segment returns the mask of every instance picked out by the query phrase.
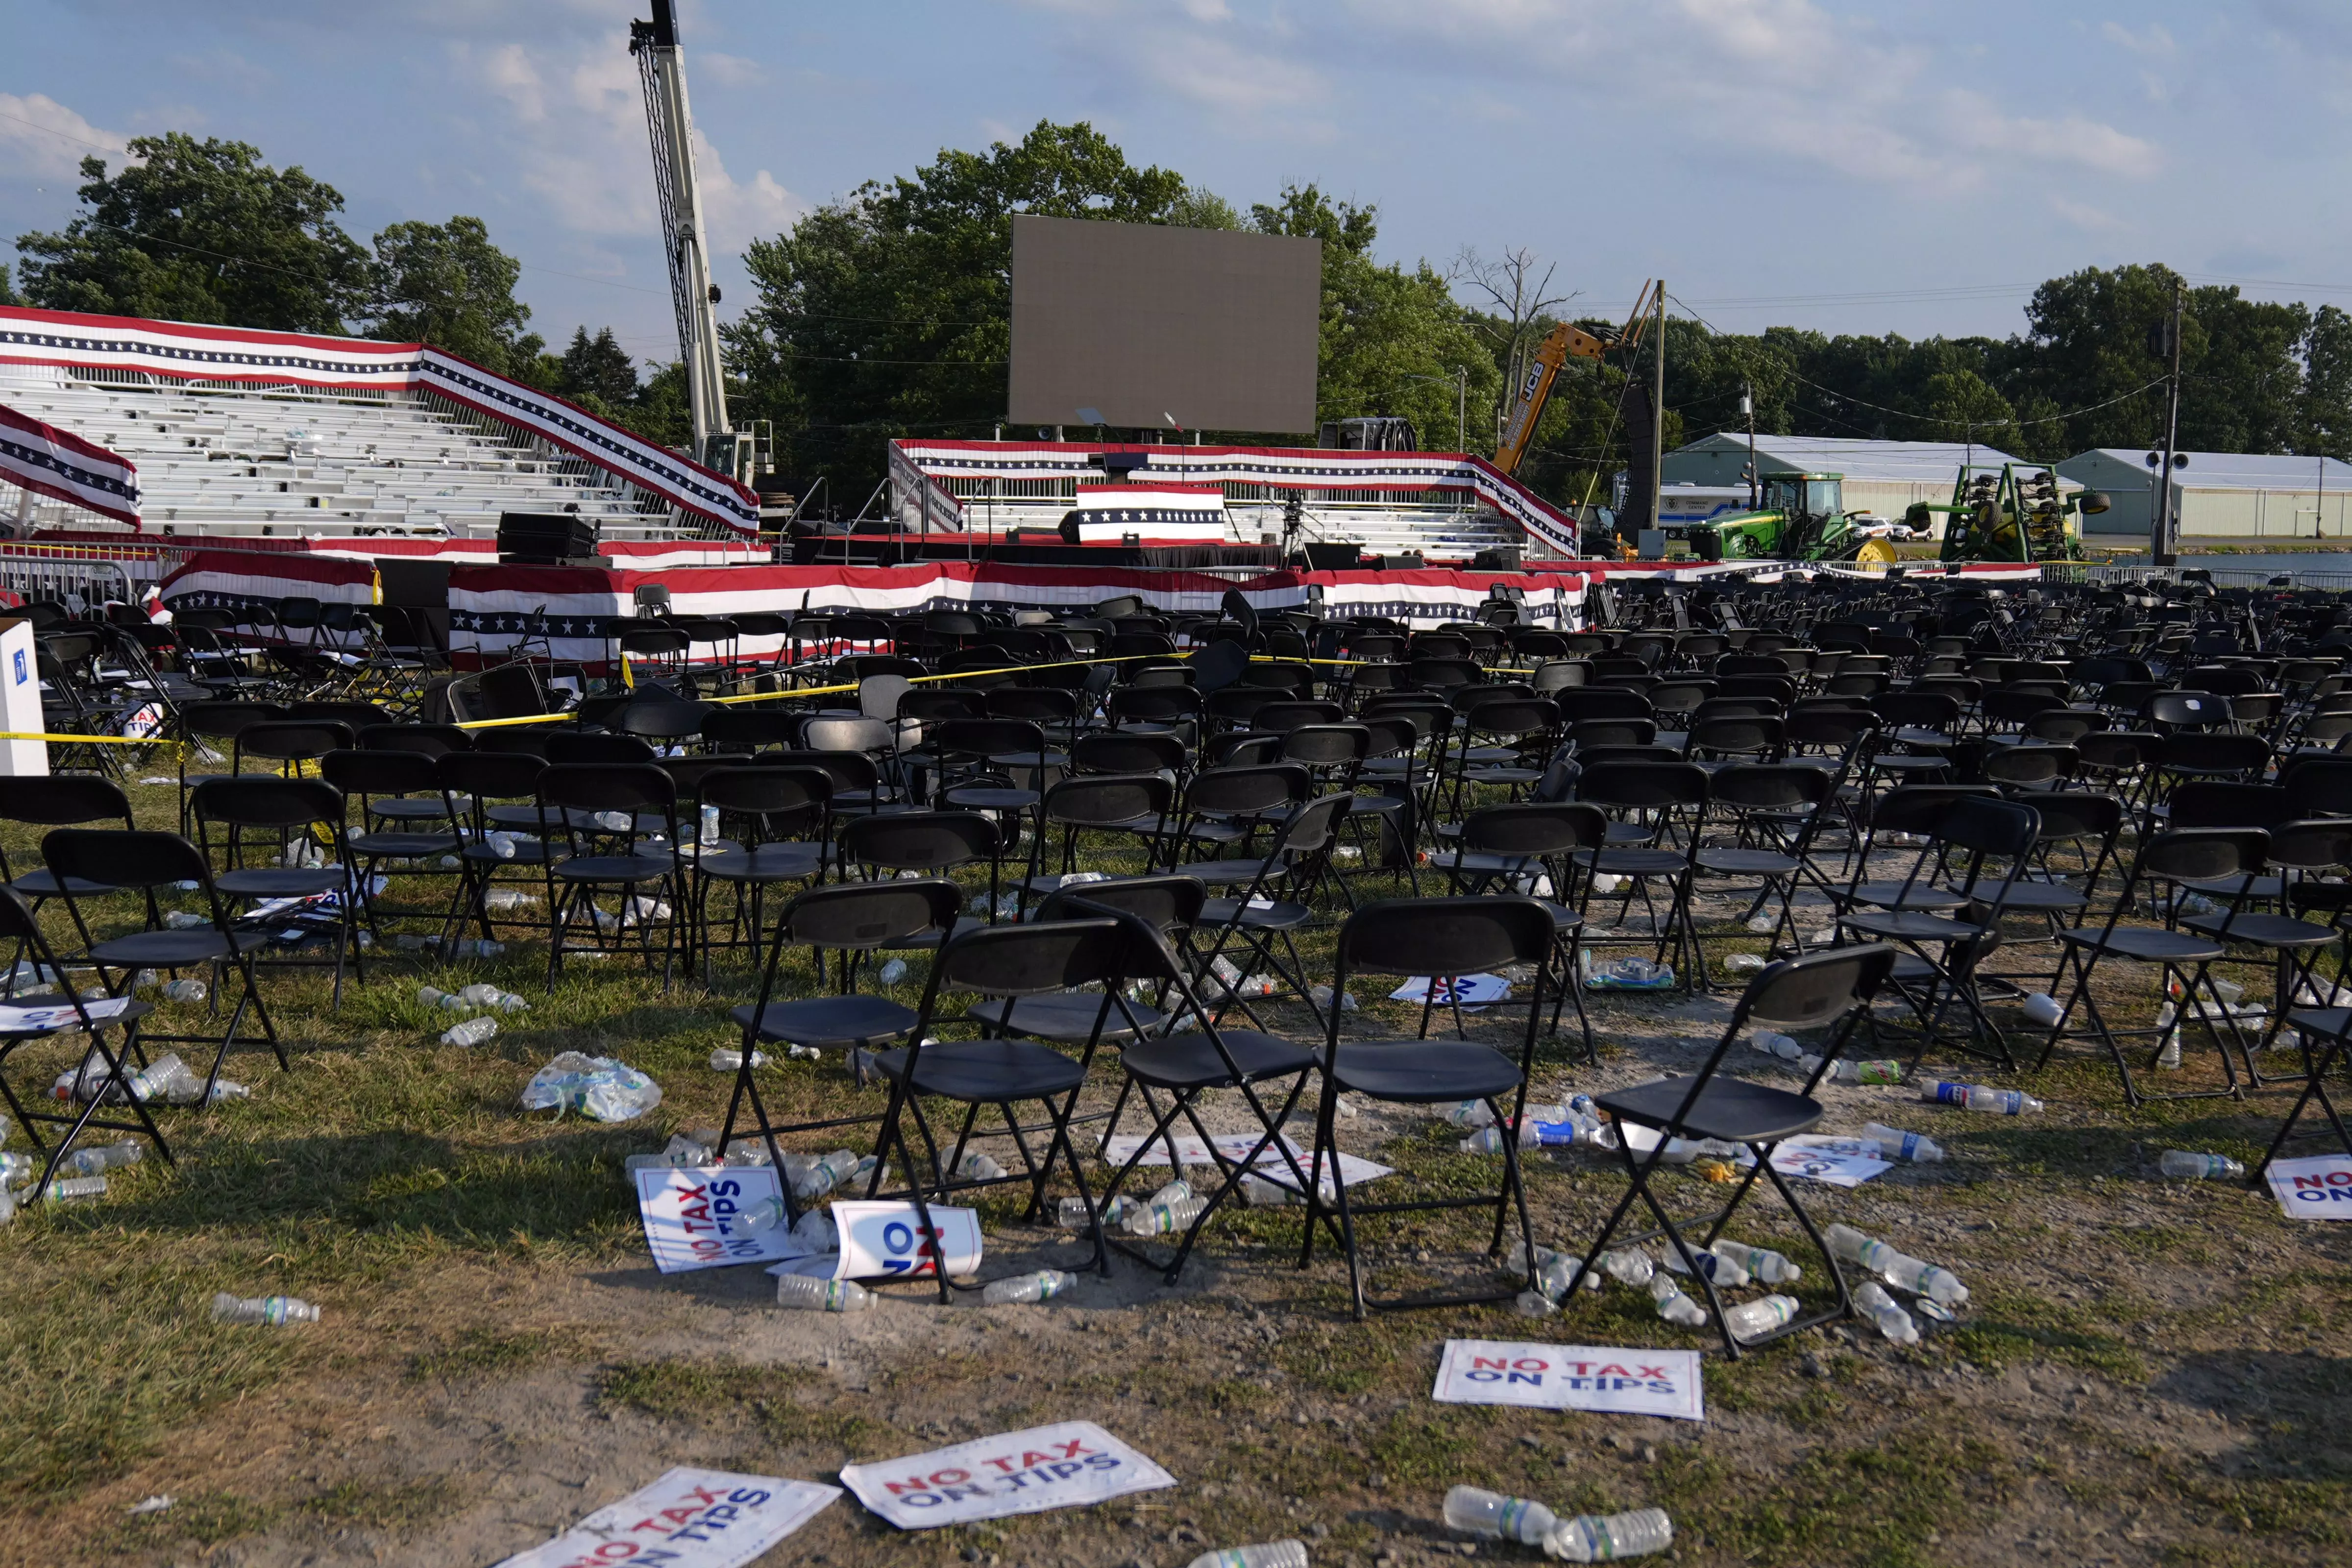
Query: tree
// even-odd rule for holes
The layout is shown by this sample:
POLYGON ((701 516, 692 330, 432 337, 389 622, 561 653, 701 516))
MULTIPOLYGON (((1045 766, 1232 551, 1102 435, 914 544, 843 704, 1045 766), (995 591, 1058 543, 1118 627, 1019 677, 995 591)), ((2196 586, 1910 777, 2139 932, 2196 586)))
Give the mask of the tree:
POLYGON ((530 310, 513 297, 520 265, 491 244, 483 221, 460 215, 441 225, 413 221, 392 225, 375 237, 372 295, 363 312, 373 335, 398 341, 421 341, 497 372, 527 374, 533 370, 544 340, 523 331, 530 310))
POLYGON ((170 133, 131 140, 131 163, 112 176, 100 157, 82 159, 81 210, 61 233, 25 233, 16 241, 26 295, 33 304, 50 309, 146 316, 257 329, 341 333, 345 318, 368 297, 369 269, 362 249, 334 221, 344 204, 339 192, 297 167, 273 170, 248 143, 170 133))
MULTIPOLYGON (((1321 422, 1370 415, 1400 415, 1412 420, 1424 447, 1449 447, 1457 427, 1457 370, 1466 369, 1468 406, 1492 408, 1501 382, 1493 353, 1465 321, 1445 279, 1423 260, 1412 271, 1376 261, 1370 251, 1377 236, 1377 209, 1331 201, 1312 184, 1286 186, 1277 204, 1254 205, 1250 223, 1258 232, 1315 237, 1322 242, 1322 296, 1318 349, 1318 416, 1321 422)), ((1468 444, 1475 450, 1491 452, 1495 442, 1490 420, 1472 423, 1468 444)))
POLYGON ((636 401, 641 390, 636 367, 607 325, 591 340, 583 325, 578 329, 560 361, 555 390, 576 402, 594 401, 609 407, 623 407, 636 401))
POLYGON ((11 269, 5 263, 0 263, 0 306, 14 306, 23 303, 11 285, 11 269))
POLYGON ((2302 453, 2322 453, 2340 458, 2352 458, 2352 316, 2335 305, 2325 305, 2314 313, 2304 344, 2304 384, 2295 450, 2302 453))
POLYGON ((1131 165, 1118 148, 1088 125, 1040 122, 1016 146, 999 142, 983 153, 947 150, 911 176, 870 184, 799 220, 789 234, 752 243, 744 257, 760 298, 725 334, 730 374, 742 378, 745 412, 772 418, 793 447, 787 460, 798 473, 832 472, 835 491, 862 499, 882 474, 884 440, 905 434, 984 436, 1004 411, 1009 337, 1011 220, 1017 212, 1137 223, 1194 222, 1231 212, 1169 170, 1131 165))
POLYGON ((1448 281, 1457 286, 1467 284, 1493 305, 1493 313, 1472 315, 1472 326, 1486 338, 1501 370, 1502 399, 1493 410, 1497 436, 1528 369, 1529 357, 1557 323, 1550 308, 1566 303, 1570 296, 1548 293, 1556 265, 1542 263, 1533 251, 1524 247, 1508 249, 1498 259, 1483 258, 1475 248, 1464 247, 1449 271, 1448 281))

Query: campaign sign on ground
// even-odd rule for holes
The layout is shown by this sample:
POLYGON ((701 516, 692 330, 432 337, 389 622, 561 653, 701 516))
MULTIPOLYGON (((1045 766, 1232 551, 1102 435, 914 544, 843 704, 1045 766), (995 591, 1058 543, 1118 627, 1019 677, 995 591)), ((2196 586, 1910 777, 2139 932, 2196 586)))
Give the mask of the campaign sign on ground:
POLYGON ((782 1224, 755 1234, 745 1232, 740 1220, 745 1210, 779 1195, 777 1172, 764 1167, 717 1167, 698 1169, 656 1168, 635 1171, 641 1214, 648 1245, 659 1271, 666 1274, 709 1268, 772 1261, 801 1250, 782 1224))
POLYGON ((1442 1006, 1458 1003, 1466 1012, 1508 999, 1510 982, 1494 974, 1479 973, 1455 977, 1413 977, 1391 994, 1391 1000, 1411 1002, 1432 1002, 1442 1006))
MULTIPOLYGON (((26 1033, 78 1027, 81 1016, 70 1004, 42 1005, 0 1004, 0 1032, 26 1033)), ((126 1011, 132 998, 97 996, 85 999, 82 1009, 94 1023, 113 1017, 126 1011)))
POLYGON ((982 1240, 975 1210, 930 1205, 929 1212, 933 1229, 928 1237, 921 1236, 921 1217, 913 1203, 902 1201, 844 1202, 831 1205, 841 1240, 838 1267, 831 1277, 843 1279, 931 1278, 937 1274, 942 1254, 950 1278, 970 1275, 979 1267, 982 1253, 982 1240))
MULTIPOLYGON (((1339 1176, 1352 1187, 1394 1173, 1392 1169, 1343 1152, 1338 1155, 1339 1176)), ((1279 1149, 1270 1144, 1261 1152, 1253 1169, 1267 1180, 1298 1190, 1279 1149)), ((1100 1144, 1100 1158, 1115 1167, 1123 1167, 1143 1143, 1142 1134, 1118 1134, 1100 1144)), ((1239 1162, 1257 1145, 1263 1133, 1216 1134, 1213 1140, 1218 1152, 1230 1161, 1239 1162)), ((1197 1135, 1179 1134, 1174 1137, 1178 1157, 1186 1167, 1210 1164, 1209 1149, 1197 1135)), ((1167 1139, 1155 1138, 1138 1162, 1139 1166, 1171 1165, 1167 1139)), ((1285 1133, 1279 1141, 1304 1171, 1311 1169, 1310 1156, 1285 1133)), ((1328 1168, 1321 1182, 1326 1196, 1333 1194, 1328 1168)))
POLYGON ((1444 1348, 1432 1396, 1436 1402, 1503 1405, 1705 1420, 1698 1352, 1451 1340, 1444 1348))
POLYGON ((867 1508, 901 1529, 914 1530, 1096 1503, 1129 1493, 1173 1487, 1176 1480, 1160 1467, 1091 1423, 1069 1422, 990 1437, 909 1458, 842 1468, 840 1479, 867 1508))
POLYGON ((2273 1161, 2265 1173, 2270 1189, 2288 1218, 2310 1220, 2352 1220, 2352 1157, 2334 1155, 2273 1161))
POLYGON ((754 1560, 796 1531, 841 1495, 840 1489, 816 1483, 678 1467, 634 1494, 591 1515, 553 1542, 504 1560, 497 1568, 606 1568, 621 1564, 659 1565, 663 1568, 737 1568, 754 1560))
MULTIPOLYGON (((1800 1135, 1784 1141, 1774 1147, 1771 1162, 1774 1169, 1783 1174, 1818 1181, 1835 1186, 1850 1188, 1874 1178, 1892 1167, 1891 1162, 1866 1154, 1822 1147, 1809 1141, 1811 1135, 1800 1135)), ((1744 1165, 1752 1163, 1752 1157, 1743 1157, 1738 1163, 1744 1165)))

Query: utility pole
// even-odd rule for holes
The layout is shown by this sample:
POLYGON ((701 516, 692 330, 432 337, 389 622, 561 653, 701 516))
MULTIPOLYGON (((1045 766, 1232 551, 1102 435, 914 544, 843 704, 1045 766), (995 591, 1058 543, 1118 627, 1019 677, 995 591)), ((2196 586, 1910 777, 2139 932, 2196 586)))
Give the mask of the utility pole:
POLYGON ((1748 508, 1752 510, 1758 507, 1759 494, 1757 464, 1755 413, 1752 384, 1743 384, 1740 406, 1748 424, 1748 449, 1746 477, 1748 492, 1748 508))
POLYGON ((1466 364, 1456 368, 1457 390, 1457 452, 1466 453, 1466 364))
POLYGON ((2168 327, 2168 378, 2165 433, 2154 486, 2151 524, 2151 564, 2167 568, 2178 564, 2178 539, 2173 510, 2173 473, 2177 465, 2175 449, 2180 395, 2180 367, 2182 346, 2183 285, 2177 279, 2168 327))
POLYGON ((1654 353, 1652 421, 1652 480, 1649 514, 1645 527, 1654 531, 1662 528, 1662 475, 1664 364, 1666 345, 1665 321, 1665 290, 1662 277, 1656 286, 1656 337, 1654 353))

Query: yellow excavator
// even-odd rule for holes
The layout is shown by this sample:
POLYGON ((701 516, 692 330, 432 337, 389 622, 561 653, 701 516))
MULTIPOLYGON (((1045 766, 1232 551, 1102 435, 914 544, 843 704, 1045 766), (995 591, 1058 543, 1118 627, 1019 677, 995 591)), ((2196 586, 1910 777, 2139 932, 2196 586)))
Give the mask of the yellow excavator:
POLYGON ((1493 464, 1505 475, 1514 474, 1531 442, 1559 373, 1569 357, 1599 359, 1612 350, 1622 350, 1629 359, 1639 345, 1654 306, 1652 296, 1656 283, 1646 281, 1624 327, 1604 338, 1564 321, 1555 326, 1535 351, 1522 376, 1493 464))

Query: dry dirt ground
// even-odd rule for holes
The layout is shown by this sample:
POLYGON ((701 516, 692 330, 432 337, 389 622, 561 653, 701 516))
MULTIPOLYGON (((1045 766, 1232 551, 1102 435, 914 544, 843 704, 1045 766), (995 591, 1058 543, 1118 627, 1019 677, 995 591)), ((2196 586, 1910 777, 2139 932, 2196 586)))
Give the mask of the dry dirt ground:
MULTIPOLYGON (((1539 1498, 1561 1511, 1666 1508, 1680 1564, 2294 1564, 2352 1560, 2352 1376, 2346 1357, 2351 1226, 2288 1223, 2261 1191, 2157 1179, 2164 1147, 2257 1154, 2284 1107, 2279 1094, 2126 1110, 2111 1072, 2084 1058, 2026 1080, 2049 1108, 2017 1120, 1923 1107, 1907 1088, 1827 1088, 1830 1131, 1882 1120, 1942 1139, 1951 1156, 1847 1191, 1803 1185, 1817 1220, 1842 1220, 1957 1271, 1973 1292, 1958 1322, 1904 1350, 1853 1324, 1706 1364, 1705 1423, 1438 1405, 1428 1394, 1447 1337, 1519 1338, 1621 1347, 1707 1346, 1616 1285, 1538 1323, 1496 1306, 1350 1320, 1341 1264, 1327 1250, 1297 1270, 1297 1210, 1221 1219, 1177 1287, 1128 1259, 1046 1305, 989 1310, 900 1290, 866 1315, 781 1312, 756 1267, 659 1277, 646 1258, 617 1161, 717 1116, 727 1081, 703 1066, 738 989, 658 988, 613 965, 591 966, 548 996, 523 955, 493 973, 535 1007, 478 1051, 433 1047, 412 972, 379 973, 331 1020, 313 981, 288 984, 292 1074, 239 1057, 254 1100, 173 1121, 184 1163, 137 1167, 100 1203, 32 1212, 0 1235, 0 1478, 13 1521, 0 1560, 50 1564, 491 1564, 681 1464, 828 1481, 840 1468, 1055 1420, 1094 1420, 1172 1471, 1176 1489, 986 1526, 901 1534, 844 1498, 764 1561, 839 1564, 1181 1565, 1210 1546, 1298 1535, 1318 1563, 1379 1568, 1531 1552, 1454 1538, 1438 1519, 1445 1488, 1464 1480, 1539 1498), (619 1053, 665 1085, 667 1102, 643 1123, 607 1129, 519 1114, 513 1096, 536 1065, 567 1047, 619 1053), (301 1293, 323 1304, 321 1324, 281 1331, 217 1329, 204 1314, 213 1289, 301 1293), (125 1512, 152 1493, 176 1499, 164 1512, 125 1512)), ((1539 1093, 1593 1092, 1692 1064, 1728 1014, 1721 999, 1611 1001, 1596 1008, 1601 1066, 1544 1047, 1539 1093)), ((1342 1125, 1342 1145, 1401 1168, 1393 1184, 1462 1188, 1494 1171, 1427 1115, 1367 1112, 1342 1125)), ((1496 1279, 1472 1218, 1372 1223, 1367 1247, 1380 1280, 1496 1279)), ((1576 1149, 1531 1163, 1538 1239, 1578 1247, 1622 1189, 1606 1157, 1576 1149)), ((1079 1259, 1071 1237, 989 1203, 987 1275, 1079 1259)), ((775 1096, 792 1108, 860 1104, 836 1062, 774 1067, 775 1096)), ((1759 1197, 1730 1234, 1781 1247, 1820 1273, 1774 1199, 1759 1197)), ((64 1056, 5 1063, 19 1090, 45 1085, 64 1056)), ((1678 1173, 1663 1184, 1687 1209, 1721 1192, 1678 1173)))

